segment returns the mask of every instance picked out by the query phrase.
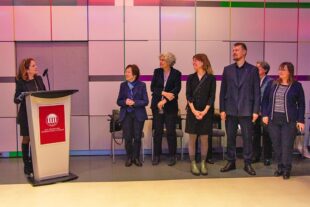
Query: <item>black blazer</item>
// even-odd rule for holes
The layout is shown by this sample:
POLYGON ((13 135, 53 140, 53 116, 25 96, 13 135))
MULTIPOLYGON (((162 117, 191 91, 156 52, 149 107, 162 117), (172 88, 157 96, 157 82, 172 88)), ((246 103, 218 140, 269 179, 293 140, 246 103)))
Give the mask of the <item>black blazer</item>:
MULTIPOLYGON (((17 99, 22 92, 27 92, 31 91, 31 88, 29 88, 29 82, 22 79, 18 80, 16 80, 16 89, 14 97, 14 103, 19 104, 20 104, 20 107, 18 112, 17 121, 19 124, 22 120, 22 122, 27 122, 26 102, 24 98, 22 101, 21 101, 17 99)), ((41 76, 35 76, 35 78, 34 78, 37 84, 39 92, 40 91, 45 91, 46 89, 43 81, 41 76)))
MULTIPOLYGON (((137 81, 137 82, 133 89, 133 99, 135 103, 134 108, 134 110, 135 116, 138 121, 144 121, 147 119, 147 115, 145 107, 147 106, 149 102, 145 83, 141 82, 142 81, 137 81)), ((128 98, 129 89, 130 90, 128 86, 127 81, 121 83, 118 97, 117 102, 117 104, 121 107, 120 112, 120 116, 119 121, 123 121, 126 115, 128 105, 127 107, 126 103, 126 99, 128 98)))
POLYGON ((237 65, 235 63, 228 66, 224 68, 221 85, 220 98, 220 112, 226 112, 227 115, 238 116, 252 116, 253 112, 259 114, 260 110, 260 81, 257 68, 249 63, 245 62, 243 70, 245 70, 240 78, 239 84, 237 78, 237 73, 236 69, 237 65))
POLYGON ((165 104, 164 109, 165 113, 177 113, 178 111, 178 95, 181 89, 181 72, 173 68, 171 68, 170 74, 166 84, 165 90, 164 87, 164 73, 162 68, 159 68, 154 70, 154 72, 151 83, 151 90, 152 94, 151 109, 154 111, 158 111, 157 104, 161 101, 162 97, 161 93, 163 92, 161 91, 169 92, 173 93, 175 97, 171 102, 167 98, 167 103, 165 104))

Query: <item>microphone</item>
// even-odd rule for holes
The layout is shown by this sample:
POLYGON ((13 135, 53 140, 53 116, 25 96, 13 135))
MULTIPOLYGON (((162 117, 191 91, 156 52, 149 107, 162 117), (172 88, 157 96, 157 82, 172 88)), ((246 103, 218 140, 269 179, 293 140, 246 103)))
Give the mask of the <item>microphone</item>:
POLYGON ((48 73, 48 68, 46 68, 43 73, 43 77, 45 77, 48 73))

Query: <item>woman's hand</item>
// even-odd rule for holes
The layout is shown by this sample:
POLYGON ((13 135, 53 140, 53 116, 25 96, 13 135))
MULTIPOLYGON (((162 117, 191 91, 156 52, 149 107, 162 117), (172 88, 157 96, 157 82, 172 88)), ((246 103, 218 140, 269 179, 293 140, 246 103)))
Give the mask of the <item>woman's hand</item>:
POLYGON ((125 103, 127 104, 125 105, 132 106, 136 103, 132 100, 127 98, 125 103))
POLYGON ((304 130, 304 126, 305 127, 304 123, 297 122, 297 129, 301 132, 305 131, 304 130))
POLYGON ((264 116, 262 120, 265 125, 268 125, 269 121, 269 117, 267 115, 265 118, 264 116))
POLYGON ((174 99, 175 97, 173 93, 163 91, 162 93, 162 97, 163 96, 169 100, 170 101, 174 99))
POLYGON ((158 109, 161 110, 162 110, 167 101, 164 99, 160 101, 157 105, 158 109))

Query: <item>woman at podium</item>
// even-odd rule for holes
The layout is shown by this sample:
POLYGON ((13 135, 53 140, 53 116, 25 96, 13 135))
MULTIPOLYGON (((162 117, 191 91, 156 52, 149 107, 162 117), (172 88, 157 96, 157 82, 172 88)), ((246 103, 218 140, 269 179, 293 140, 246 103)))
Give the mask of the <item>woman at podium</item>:
POLYGON ((127 80, 121 83, 118 97, 117 104, 121 107, 119 120, 120 120, 122 124, 123 136, 125 140, 125 146, 127 155, 127 159, 125 165, 127 167, 131 166, 133 162, 137 166, 141 167, 142 165, 140 158, 140 153, 142 133, 144 125, 145 120, 147 119, 147 115, 145 107, 147 106, 149 102, 145 83, 138 80, 140 73, 138 66, 134 65, 128 65, 125 70, 125 79, 127 80))
POLYGON ((38 91, 46 90, 46 89, 41 76, 38 75, 38 69, 35 60, 32 58, 28 58, 23 60, 20 64, 18 72, 16 78, 16 87, 14 99, 15 103, 20 105, 17 117, 17 122, 20 126, 20 135, 23 137, 22 142, 22 152, 24 167, 24 173, 27 175, 32 175, 33 171, 32 163, 29 150, 29 141, 30 143, 29 131, 27 115, 26 106, 25 96, 25 92, 38 91))

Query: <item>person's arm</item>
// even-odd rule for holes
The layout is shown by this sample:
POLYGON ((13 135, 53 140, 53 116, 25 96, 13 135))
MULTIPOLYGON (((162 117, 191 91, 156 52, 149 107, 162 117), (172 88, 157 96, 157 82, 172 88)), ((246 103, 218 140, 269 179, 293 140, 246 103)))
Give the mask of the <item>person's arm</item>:
POLYGON ((162 96, 163 87, 158 87, 157 84, 159 80, 158 79, 159 70, 157 69, 155 69, 152 77, 151 86, 151 92, 157 96, 161 96, 160 97, 162 96))
POLYGON ((117 105, 121 107, 125 107, 126 105, 126 99, 128 99, 123 96, 123 90, 125 89, 124 86, 123 82, 120 86, 120 88, 117 100, 117 105))
POLYGON ((14 98, 14 102, 15 104, 19 104, 24 100, 24 96, 23 92, 24 92, 23 88, 23 84, 22 82, 17 80, 16 82, 16 86, 14 98))
POLYGON ((149 102, 147 92, 145 83, 143 83, 142 90, 142 95, 143 95, 142 99, 134 100, 134 107, 143 107, 147 106, 149 102))
POLYGON ((175 87, 170 91, 169 92, 173 93, 175 97, 178 96, 179 93, 181 89, 181 79, 182 75, 181 72, 177 71, 175 81, 175 87))
POLYGON ((212 76, 211 81, 210 93, 208 101, 206 106, 204 110, 202 112, 204 117, 205 114, 206 115, 211 107, 214 106, 215 99, 216 87, 216 81, 215 76, 212 76))
POLYGON ((305 123, 305 97, 303 88, 301 84, 299 84, 298 91, 297 105, 298 109, 298 115, 297 122, 300 123, 305 123))
POLYGON ((253 86, 254 102, 253 113, 258 115, 260 112, 261 97, 260 96, 260 81, 259 74, 257 69, 255 69, 254 74, 253 86))
POLYGON ((227 87, 226 72, 225 67, 223 73, 222 78, 220 92, 220 112, 224 112, 226 111, 225 102, 225 98, 227 91, 227 87))

